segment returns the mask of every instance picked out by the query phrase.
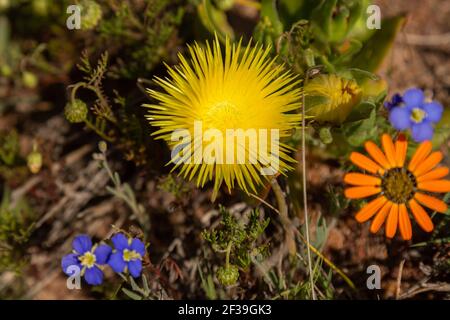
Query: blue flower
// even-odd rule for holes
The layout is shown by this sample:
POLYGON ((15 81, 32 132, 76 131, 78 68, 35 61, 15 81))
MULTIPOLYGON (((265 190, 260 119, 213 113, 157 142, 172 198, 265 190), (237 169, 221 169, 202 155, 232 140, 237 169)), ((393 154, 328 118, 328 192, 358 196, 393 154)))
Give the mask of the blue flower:
POLYGON ((384 102, 384 105, 387 110, 390 111, 395 107, 396 107, 403 103, 403 100, 400 94, 396 93, 397 94, 394 94, 390 101, 388 101, 384 102))
POLYGON ((134 278, 138 277, 141 273, 142 269, 142 260, 145 253, 145 247, 144 243, 140 240, 136 238, 127 238, 123 233, 119 233, 111 238, 114 245, 115 249, 110 258, 108 263, 115 272, 119 273, 128 271, 134 278))
POLYGON ((112 251, 111 247, 104 244, 93 246, 90 237, 86 235, 78 235, 73 241, 72 245, 73 249, 73 253, 67 255, 62 258, 61 265, 64 273, 68 275, 72 275, 77 271, 69 267, 75 266, 79 268, 81 276, 84 276, 86 282, 91 285, 100 285, 103 281, 103 272, 99 267, 99 265, 103 265, 107 263, 109 257, 112 251))
POLYGON ((435 101, 429 102, 425 102, 425 96, 422 90, 413 88, 414 89, 408 89, 401 98, 401 103, 398 97, 397 98, 393 97, 392 101, 387 104, 392 107, 389 115, 389 119, 393 127, 398 130, 402 130, 411 129, 413 139, 417 142, 421 142, 432 139, 434 131, 433 124, 439 122, 442 116, 443 110, 443 106, 439 103, 435 101), (392 102, 396 102, 395 106, 392 102))

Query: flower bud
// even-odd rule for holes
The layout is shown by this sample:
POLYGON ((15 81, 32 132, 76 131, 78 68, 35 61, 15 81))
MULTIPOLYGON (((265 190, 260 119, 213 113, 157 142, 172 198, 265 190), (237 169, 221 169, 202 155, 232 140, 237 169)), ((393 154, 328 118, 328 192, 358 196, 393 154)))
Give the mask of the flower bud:
POLYGON ((217 272, 217 277, 220 283, 223 285, 227 286, 232 285, 236 283, 239 277, 239 271, 237 266, 233 265, 230 265, 226 267, 220 267, 217 272))
POLYGON ((34 174, 38 173, 40 170, 42 166, 42 155, 37 150, 33 150, 27 157, 27 165, 30 171, 34 174))
POLYGON ((234 0, 216 0, 216 3, 219 9, 226 11, 231 9, 232 8, 234 4, 234 0))
POLYGON ((72 123, 78 123, 82 122, 86 119, 88 111, 87 105, 82 100, 76 99, 72 101, 67 103, 64 110, 64 114, 67 120, 72 123))
POLYGON ((10 5, 10 0, 0 0, 0 12, 4 11, 8 9, 10 5))
POLYGON ((38 84, 38 78, 33 73, 26 71, 22 73, 22 82, 26 88, 34 89, 38 84))
POLYGON ((305 111, 308 116, 313 116, 316 121, 321 122, 329 122, 337 124, 341 124, 345 120, 352 110, 355 107, 360 103, 362 96, 362 90, 354 80, 343 78, 331 73, 330 75, 322 75, 318 76, 306 84, 304 89, 305 93, 305 111))
POLYGON ((95 28, 98 24, 102 17, 102 10, 100 5, 96 2, 92 0, 86 0, 81 3, 81 25, 82 29, 88 30, 91 29, 95 28))
POLYGON ((12 70, 10 66, 6 64, 4 64, 0 66, 0 75, 4 77, 8 77, 7 78, 11 76, 12 72, 12 70))

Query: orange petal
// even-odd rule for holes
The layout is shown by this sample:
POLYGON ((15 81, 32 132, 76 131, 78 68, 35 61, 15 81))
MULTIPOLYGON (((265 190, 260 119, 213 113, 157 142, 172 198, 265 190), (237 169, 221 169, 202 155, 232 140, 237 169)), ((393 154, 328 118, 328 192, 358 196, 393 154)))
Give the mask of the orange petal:
POLYGON ((388 161, 392 168, 396 166, 395 155, 395 148, 391 137, 387 134, 383 134, 381 139, 383 148, 386 155, 388 161))
POLYGON ((450 192, 450 180, 430 180, 428 181, 419 182, 418 185, 418 189, 419 189, 431 192, 443 193, 450 192))
POLYGON ((378 231, 385 221, 388 214, 393 204, 391 201, 387 201, 385 204, 377 214, 373 220, 370 227, 370 231, 373 233, 379 232, 378 231))
POLYGON ((407 210, 406 205, 402 203, 402 204, 399 205, 399 225, 400 233, 403 239, 406 240, 410 240, 412 237, 412 230, 410 218, 409 218, 407 210))
POLYGON ((432 143, 429 141, 425 141, 418 147, 411 160, 408 167, 408 170, 412 172, 430 153, 432 149, 432 143))
POLYGON ((372 186, 364 186, 362 187, 353 187, 345 189, 345 197, 346 197, 350 199, 358 199, 367 197, 381 192, 381 188, 372 186))
POLYGON ((397 229, 399 205, 395 203, 394 203, 391 208, 388 215, 386 225, 386 237, 390 238, 394 238, 397 229))
POLYGON ((444 213, 448 210, 447 204, 443 201, 432 196, 427 195, 422 193, 416 193, 414 197, 418 201, 423 205, 433 210, 439 212, 444 213))
POLYGON ((402 135, 401 134, 395 143, 395 157, 396 163, 398 167, 403 167, 405 162, 407 149, 408 144, 406 138, 402 135))
POLYGON ((382 196, 371 201, 358 212, 355 217, 358 222, 362 223, 368 220, 374 215, 376 214, 381 207, 385 204, 387 200, 386 197, 382 196))
POLYGON ((424 174, 428 172, 436 166, 442 160, 443 156, 441 152, 437 151, 435 152, 434 152, 421 163, 419 164, 413 172, 415 175, 417 177, 424 174))
POLYGON ((391 166, 388 161, 385 155, 381 150, 375 143, 371 141, 367 141, 365 144, 365 148, 369 155, 384 168, 387 169, 391 168, 391 166))
POLYGON ((349 184, 363 186, 371 186, 380 185, 381 183, 381 179, 370 175, 367 175, 359 173, 355 173, 351 172, 352 173, 347 173, 344 177, 344 182, 348 183, 349 184))
POLYGON ((363 169, 372 173, 376 173, 383 169, 380 166, 370 159, 362 154, 357 152, 352 152, 350 156, 350 160, 357 166, 363 169))
POLYGON ((427 232, 431 232, 434 228, 433 223, 430 218, 429 216, 423 208, 413 199, 412 198, 409 202, 409 207, 410 207, 414 217, 418 224, 423 230, 427 232))
POLYGON ((450 170, 446 167, 438 167, 433 170, 418 177, 417 180, 419 182, 430 180, 435 180, 440 179, 448 175, 449 171, 450 170))

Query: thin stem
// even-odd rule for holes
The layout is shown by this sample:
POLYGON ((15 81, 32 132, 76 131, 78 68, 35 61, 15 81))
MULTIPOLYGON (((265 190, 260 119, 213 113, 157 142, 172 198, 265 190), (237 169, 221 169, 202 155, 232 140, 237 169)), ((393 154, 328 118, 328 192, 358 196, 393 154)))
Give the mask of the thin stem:
POLYGON ((230 262, 229 264, 230 258, 231 250, 233 242, 231 240, 228 244, 226 251, 226 266, 225 264, 226 269, 228 269, 230 264, 230 262))
POLYGON ((273 177, 270 181, 271 186, 277 200, 279 210, 278 211, 284 228, 286 233, 286 242, 288 246, 289 253, 292 255, 296 255, 296 246, 293 231, 291 227, 291 223, 288 214, 288 209, 284 193, 283 192, 275 177, 273 177))
POLYGON ((106 135, 102 132, 93 124, 87 119, 84 120, 84 121, 87 126, 94 131, 103 139, 109 142, 113 142, 114 140, 113 138, 106 135))
MULTIPOLYGON (((306 153, 305 130, 306 123, 305 118, 305 95, 303 90, 302 92, 302 172, 303 194, 303 202, 305 222, 305 226, 307 249, 307 256, 308 260, 309 276, 311 291, 312 299, 315 300, 317 299, 314 287, 314 280, 312 270, 312 262, 310 245, 309 228, 309 220, 307 200, 307 194, 306 171, 306 153)), ((309 69, 306 74, 305 83, 306 84, 309 78, 309 69)))

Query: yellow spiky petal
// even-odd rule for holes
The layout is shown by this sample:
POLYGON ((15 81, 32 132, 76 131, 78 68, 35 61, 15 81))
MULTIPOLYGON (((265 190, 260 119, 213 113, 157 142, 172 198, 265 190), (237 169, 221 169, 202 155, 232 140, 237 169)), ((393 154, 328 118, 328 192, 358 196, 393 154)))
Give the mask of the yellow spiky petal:
MULTIPOLYGON (((269 58, 270 48, 265 49, 258 45, 252 47, 250 43, 245 47, 240 41, 236 46, 226 39, 224 53, 216 36, 211 46, 207 41, 205 48, 196 43, 189 47, 190 60, 179 54, 180 64, 174 67, 167 66, 169 76, 163 79, 158 77, 154 80, 164 91, 147 90, 151 97, 157 100, 158 104, 144 105, 151 110, 147 117, 152 125, 159 128, 153 135, 168 142, 173 151, 178 141, 173 141, 173 133, 178 130, 186 130, 195 137, 194 123, 200 121, 204 130, 215 129, 226 137, 227 129, 241 130, 253 129, 278 130, 280 138, 290 135, 301 119, 298 111, 301 92, 298 87, 299 81, 273 59, 269 58)), ((193 160, 189 163, 172 161, 175 169, 179 167, 181 175, 190 180, 196 178, 197 185, 203 186, 207 181, 214 180, 214 189, 216 193, 223 181, 231 190, 236 184, 245 191, 256 191, 256 186, 263 183, 260 169, 266 165, 258 160, 256 163, 249 161, 253 149, 245 144, 245 163, 219 163, 214 157, 224 156, 226 152, 226 143, 216 149, 220 153, 210 157, 213 163, 199 162, 189 156, 177 156, 177 160, 193 160)), ((282 173, 293 168, 288 164, 295 161, 287 154, 293 149, 279 141, 279 161, 278 172, 282 173)), ((185 151, 205 150, 216 143, 216 139, 206 141, 192 137, 181 149, 185 151)), ((231 152, 235 158, 238 153, 238 143, 231 152)), ((273 143, 267 138, 267 150, 270 151, 273 143)))

